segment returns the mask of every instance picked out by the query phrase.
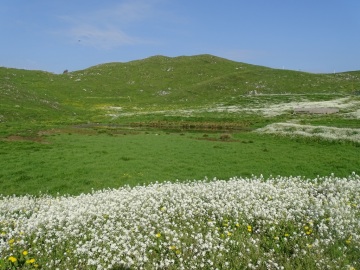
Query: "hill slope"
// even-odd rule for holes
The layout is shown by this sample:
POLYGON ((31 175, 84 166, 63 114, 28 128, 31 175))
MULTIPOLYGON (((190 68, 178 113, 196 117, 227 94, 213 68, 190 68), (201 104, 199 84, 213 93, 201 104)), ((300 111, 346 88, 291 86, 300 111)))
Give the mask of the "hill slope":
POLYGON ((126 108, 162 108, 171 106, 176 109, 223 103, 235 102, 250 93, 265 94, 298 93, 333 93, 348 94, 360 89, 360 71, 334 74, 314 74, 294 71, 274 69, 236 62, 209 55, 199 55, 195 56, 184 56, 172 58, 163 56, 154 56, 146 59, 122 63, 109 63, 96 66, 83 70, 57 75, 45 72, 0 68, 0 123, 22 120, 60 121, 68 122, 77 121, 93 121, 105 106, 112 106, 126 108))

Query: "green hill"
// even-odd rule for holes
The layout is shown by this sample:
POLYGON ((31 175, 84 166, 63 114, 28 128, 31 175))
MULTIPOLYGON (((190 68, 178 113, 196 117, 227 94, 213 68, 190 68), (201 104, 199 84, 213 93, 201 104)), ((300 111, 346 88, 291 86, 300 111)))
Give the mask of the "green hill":
POLYGON ((236 62, 208 55, 188 56, 171 58, 160 56, 124 63, 109 63, 63 74, 5 68, 0 68, 0 194, 36 194, 40 191, 52 194, 78 194, 104 188, 143 184, 159 181, 212 178, 227 179, 234 176, 268 175, 300 175, 311 177, 333 173, 346 177, 352 172, 359 173, 360 120, 360 71, 331 74, 318 74, 276 69, 236 62), (295 108, 304 107, 337 107, 338 113, 326 115, 295 113, 295 108))
POLYGON ((104 108, 110 106, 128 110, 161 110, 165 108, 182 109, 219 104, 235 104, 241 101, 242 97, 250 93, 263 94, 300 94, 323 93, 350 94, 360 89, 360 71, 331 74, 314 74, 294 71, 274 69, 237 62, 209 55, 173 57, 155 56, 146 59, 122 63, 111 63, 98 65, 87 69, 58 75, 40 71, 34 71, 4 68, 0 68, 0 123, 7 123, 17 121, 34 121, 66 123, 104 120, 104 108))

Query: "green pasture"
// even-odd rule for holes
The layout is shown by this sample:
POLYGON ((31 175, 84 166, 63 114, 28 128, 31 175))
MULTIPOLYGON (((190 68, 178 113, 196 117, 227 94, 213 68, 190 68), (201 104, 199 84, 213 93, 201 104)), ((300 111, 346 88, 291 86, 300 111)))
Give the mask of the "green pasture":
POLYGON ((222 106, 251 109, 304 101, 314 102, 348 98, 348 102, 359 104, 360 71, 331 74, 314 74, 295 71, 274 69, 231 61, 210 55, 198 55, 190 57, 171 57, 157 56, 126 63, 109 63, 63 74, 56 74, 40 71, 23 70, 0 67, 0 194, 13 194, 64 193, 77 194, 97 189, 149 183, 156 181, 180 181, 188 179, 219 178, 227 179, 232 176, 267 175, 301 175, 311 177, 333 173, 343 176, 359 170, 359 148, 357 143, 332 142, 316 139, 289 138, 257 134, 251 131, 278 122, 296 121, 301 124, 321 125, 345 128, 360 128, 358 118, 343 116, 358 109, 341 109, 341 115, 296 115, 289 109, 280 114, 268 117, 256 112, 247 111, 234 113, 215 110, 222 106), (230 137, 221 141, 222 133, 230 133, 230 137), (190 132, 189 127, 199 131, 190 132))
POLYGON ((347 176, 352 172, 360 173, 359 144, 340 142, 330 142, 313 139, 290 138, 242 132, 222 133, 218 131, 201 131, 195 132, 183 131, 167 131, 151 129, 147 130, 105 128, 71 128, 55 130, 45 135, 38 136, 35 141, 25 140, 21 137, 0 141, 0 193, 6 195, 39 194, 39 192, 53 194, 77 194, 91 192, 92 189, 115 188, 125 185, 147 184, 157 181, 179 181, 210 178, 228 179, 235 176, 246 176, 262 174, 266 177, 270 175, 294 176, 299 175, 313 178, 319 175, 327 175, 334 173, 338 176, 347 176))

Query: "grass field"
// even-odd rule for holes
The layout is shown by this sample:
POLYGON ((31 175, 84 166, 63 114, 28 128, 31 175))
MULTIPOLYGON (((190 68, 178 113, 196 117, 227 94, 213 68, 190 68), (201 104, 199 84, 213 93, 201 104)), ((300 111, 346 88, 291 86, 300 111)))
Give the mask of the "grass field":
POLYGON ((179 180, 213 178, 227 179, 234 176, 249 176, 253 174, 293 176, 298 175, 313 177, 335 173, 339 176, 346 176, 352 172, 360 173, 359 145, 348 142, 342 143, 290 138, 244 132, 225 133, 231 138, 221 139, 222 133, 216 132, 175 132, 156 130, 145 131, 120 129, 100 130, 80 128, 60 130, 50 135, 41 135, 41 141, 34 142, 28 141, 0 141, 2 158, 0 162, 1 171, 0 180, 3 194, 37 194, 41 192, 55 195, 69 193, 73 195, 109 187, 117 188, 127 184, 133 186, 139 184, 148 184, 155 181, 179 180))
POLYGON ((273 69, 234 62, 208 55, 173 58, 158 56, 127 63, 112 63, 58 75, 45 72, 0 68, 0 269, 289 269, 359 269, 360 237, 360 179, 360 71, 332 74, 317 74, 273 69), (337 108, 336 114, 297 114, 295 108, 337 108))

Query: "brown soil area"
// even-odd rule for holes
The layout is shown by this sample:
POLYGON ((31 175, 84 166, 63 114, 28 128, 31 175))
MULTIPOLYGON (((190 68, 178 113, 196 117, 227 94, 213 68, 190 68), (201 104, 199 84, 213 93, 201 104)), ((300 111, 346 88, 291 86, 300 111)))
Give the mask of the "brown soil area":
POLYGON ((11 135, 4 139, 6 141, 21 141, 36 142, 46 144, 50 143, 48 142, 43 138, 41 137, 28 137, 15 135, 11 135))

